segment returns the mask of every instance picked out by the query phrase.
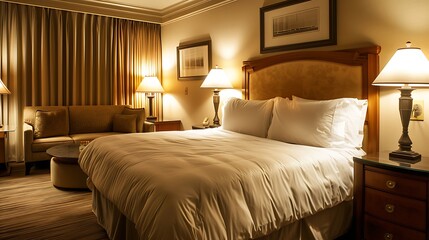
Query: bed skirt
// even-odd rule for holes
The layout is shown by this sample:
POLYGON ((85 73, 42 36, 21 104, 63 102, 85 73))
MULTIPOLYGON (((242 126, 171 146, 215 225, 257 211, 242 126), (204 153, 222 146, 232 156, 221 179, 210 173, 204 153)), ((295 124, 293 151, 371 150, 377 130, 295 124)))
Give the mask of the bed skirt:
MULTIPOLYGON (((332 208, 326 209, 316 214, 286 225, 279 230, 267 236, 259 238, 257 240, 301 239, 335 239, 347 233, 351 225, 353 210, 353 200, 342 203, 332 208)), ((92 187, 93 204, 92 205, 93 211, 97 218, 98 222, 106 231, 110 239, 115 240, 128 240, 139 239, 139 235, 135 227, 135 224, 120 212, 115 205, 101 194, 96 188, 92 187)))

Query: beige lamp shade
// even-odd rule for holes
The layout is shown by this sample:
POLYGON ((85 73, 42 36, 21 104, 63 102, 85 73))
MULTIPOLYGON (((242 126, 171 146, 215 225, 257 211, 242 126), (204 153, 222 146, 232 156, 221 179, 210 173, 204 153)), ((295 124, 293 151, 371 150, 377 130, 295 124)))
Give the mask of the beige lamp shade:
POLYGON ((422 86, 429 85, 429 62, 428 60, 420 48, 415 47, 411 47, 411 43, 408 42, 406 48, 399 48, 392 57, 377 77, 372 84, 379 86, 402 86, 406 84, 413 86, 422 86))
POLYGON ((138 92, 149 93, 163 93, 164 91, 164 90, 158 78, 153 76, 149 76, 151 77, 144 77, 142 81, 138 87, 136 91, 138 92))
POLYGON ((11 93, 2 81, 0 78, 0 94, 11 94, 11 93))
POLYGON ((225 72, 222 68, 218 68, 218 66, 217 66, 213 69, 211 69, 201 86, 201 88, 223 89, 227 89, 232 88, 232 85, 228 79, 228 78, 225 72))

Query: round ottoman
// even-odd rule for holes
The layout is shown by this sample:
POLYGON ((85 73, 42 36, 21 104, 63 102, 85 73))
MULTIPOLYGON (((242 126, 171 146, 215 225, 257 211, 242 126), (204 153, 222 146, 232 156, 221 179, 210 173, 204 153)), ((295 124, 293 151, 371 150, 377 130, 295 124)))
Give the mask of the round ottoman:
POLYGON ((87 181, 87 175, 83 172, 78 164, 79 150, 79 144, 71 144, 64 144, 58 145, 48 149, 47 153, 52 156, 50 169, 51 173, 51 179, 52 183, 55 187, 67 189, 88 189, 86 181, 87 181))

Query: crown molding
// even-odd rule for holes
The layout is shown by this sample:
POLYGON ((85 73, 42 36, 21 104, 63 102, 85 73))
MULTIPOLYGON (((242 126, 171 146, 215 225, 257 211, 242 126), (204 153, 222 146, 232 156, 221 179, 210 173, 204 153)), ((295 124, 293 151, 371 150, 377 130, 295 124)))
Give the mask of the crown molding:
POLYGON ((187 18, 219 7, 220 7, 234 2, 238 0, 207 0, 201 1, 193 1, 189 3, 180 4, 174 5, 168 8, 161 12, 162 17, 161 24, 167 24, 187 18))
POLYGON ((204 12, 217 8, 236 1, 237 0, 201 0, 197 1, 193 0, 184 1, 161 10, 141 7, 96 0, 75 0, 71 1, 61 0, 0 0, 1 1, 34 6, 51 8, 70 11, 86 13, 99 15, 147 22, 161 24, 166 24, 180 20, 204 12))

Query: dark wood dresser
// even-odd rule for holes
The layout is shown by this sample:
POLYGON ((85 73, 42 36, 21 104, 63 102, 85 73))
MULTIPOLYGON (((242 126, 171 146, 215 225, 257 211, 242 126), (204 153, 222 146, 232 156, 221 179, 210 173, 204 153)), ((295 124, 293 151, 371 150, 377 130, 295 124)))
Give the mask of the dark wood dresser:
POLYGON ((163 121, 156 121, 154 122, 155 126, 155 131, 159 132, 160 131, 177 131, 181 130, 181 121, 179 120, 165 120, 163 121))
POLYGON ((369 240, 373 239, 396 240, 404 239, 423 240, 429 240, 429 227, 428 223, 429 209, 429 158, 423 157, 421 161, 415 164, 405 163, 389 160, 388 153, 377 153, 368 155, 358 158, 354 157, 354 210, 356 239, 364 239, 369 240))

